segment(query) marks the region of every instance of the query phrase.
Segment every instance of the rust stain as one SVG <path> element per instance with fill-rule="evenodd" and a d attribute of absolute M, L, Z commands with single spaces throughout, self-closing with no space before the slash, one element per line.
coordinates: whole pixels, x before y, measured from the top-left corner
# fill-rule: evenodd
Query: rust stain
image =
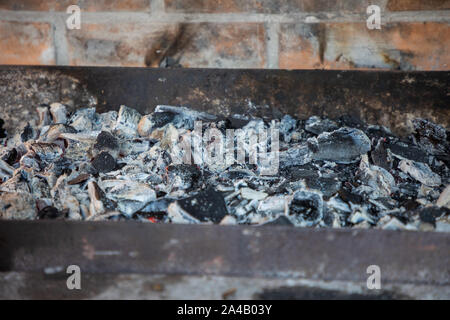
<path fill-rule="evenodd" d="M 95 249 L 93 245 L 89 244 L 88 240 L 84 237 L 82 238 L 83 246 L 83 256 L 87 258 L 89 260 L 93 260 L 95 255 Z"/>

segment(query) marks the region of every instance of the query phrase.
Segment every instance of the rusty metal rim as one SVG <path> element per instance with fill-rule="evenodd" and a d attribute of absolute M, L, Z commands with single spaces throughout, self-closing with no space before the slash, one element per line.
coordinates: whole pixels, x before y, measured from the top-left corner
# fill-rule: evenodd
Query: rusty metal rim
<path fill-rule="evenodd" d="M 310 229 L 278 226 L 268 227 L 158 224 L 131 222 L 16 221 L 0 221 L 0 271 L 41 272 L 49 268 L 58 269 L 73 264 L 79 265 L 83 271 L 93 273 L 136 273 L 243 276 L 247 277 L 300 278 L 323 280 L 366 281 L 368 276 L 366 271 L 369 265 L 378 265 L 381 269 L 383 281 L 390 283 L 403 283 L 441 285 L 450 286 L 450 237 L 447 233 L 369 230 Z"/>

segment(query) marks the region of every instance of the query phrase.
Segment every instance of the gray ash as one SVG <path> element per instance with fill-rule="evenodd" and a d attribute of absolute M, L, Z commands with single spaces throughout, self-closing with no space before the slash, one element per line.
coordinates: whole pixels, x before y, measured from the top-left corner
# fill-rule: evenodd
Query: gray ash
<path fill-rule="evenodd" d="M 397 137 L 386 127 L 369 125 L 347 114 L 335 120 L 314 116 L 302 121 L 286 115 L 273 122 L 238 114 L 226 119 L 184 107 L 158 106 L 152 114 L 142 115 L 134 109 L 123 106 L 118 110 L 97 115 L 94 108 L 83 108 L 70 114 L 62 103 L 39 106 L 36 119 L 25 124 L 23 131 L 7 137 L 0 118 L 0 219 L 134 220 L 157 223 L 201 223 L 325 227 L 372 228 L 418 230 L 449 230 L 450 194 L 449 145 L 449 130 L 425 119 L 416 119 L 411 122 L 412 134 L 407 137 Z M 218 138 L 205 136 L 214 130 L 224 136 L 231 128 L 236 133 L 231 148 L 233 156 L 238 156 L 238 145 L 245 151 L 243 162 L 205 161 L 206 157 L 194 152 L 197 147 L 212 150 L 211 157 L 220 155 L 220 149 L 213 149 Z M 279 130 L 279 152 L 277 172 L 267 173 L 261 155 L 277 144 L 267 136 L 239 145 L 238 140 L 250 133 L 268 129 L 273 126 Z M 259 153 L 251 154 L 255 145 Z M 189 141 L 189 150 L 184 146 Z"/>

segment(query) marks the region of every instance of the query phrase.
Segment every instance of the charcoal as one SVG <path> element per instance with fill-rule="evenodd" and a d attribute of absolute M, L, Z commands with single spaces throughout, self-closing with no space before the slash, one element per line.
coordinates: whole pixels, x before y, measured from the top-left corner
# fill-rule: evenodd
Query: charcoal
<path fill-rule="evenodd" d="M 345 127 L 332 132 L 326 132 L 319 135 L 316 140 L 308 139 L 310 148 L 313 153 L 312 157 L 316 160 L 323 160 L 332 161 L 345 164 L 357 161 L 361 155 L 367 153 L 371 148 L 371 144 L 369 138 L 360 130 L 352 128 L 347 128 Z"/>
<path fill-rule="evenodd" d="M 37 143 L 31 143 L 30 146 L 30 150 L 31 150 L 37 155 L 40 160 L 48 163 L 53 162 L 57 159 L 61 157 L 63 154 L 63 150 L 59 144 L 53 143 L 35 142 Z"/>
<path fill-rule="evenodd" d="M 164 126 L 169 123 L 173 121 L 175 117 L 175 114 L 171 112 L 157 112 L 153 114 L 151 118 L 152 128 L 159 128 Z"/>
<path fill-rule="evenodd" d="M 102 201 L 104 197 L 104 192 L 99 188 L 98 184 L 94 181 L 89 181 L 88 184 L 88 192 L 90 200 L 89 213 L 90 216 L 93 217 L 99 214 L 105 213 L 105 209 L 103 201 Z"/>
<path fill-rule="evenodd" d="M 298 227 L 339 228 L 379 228 L 399 230 L 447 230 L 449 205 L 450 159 L 448 130 L 424 119 L 413 120 L 414 134 L 399 138 L 386 127 L 368 125 L 352 115 L 344 115 L 336 120 L 314 116 L 304 121 L 278 112 L 262 112 L 267 118 L 252 117 L 247 114 L 236 114 L 220 117 L 184 107 L 172 106 L 157 106 L 152 114 L 144 115 L 129 107 L 121 106 L 119 112 L 114 111 L 98 114 L 94 108 L 81 108 L 70 114 L 66 105 L 56 103 L 38 106 L 36 118 L 25 124 L 25 132 L 2 138 L 0 146 L 0 208 L 0 218 L 8 219 L 131 220 L 156 223 L 201 223 L 263 225 L 293 225 Z M 237 129 L 225 146 L 224 161 L 217 157 L 211 162 L 207 153 L 213 150 L 217 137 L 207 136 L 212 130 L 226 138 L 231 129 Z M 268 139 L 274 127 L 280 134 L 279 139 Z M 245 149 L 244 161 L 237 160 L 239 148 Z M 249 139 L 249 135 L 256 133 L 258 140 Z M 268 122 L 269 117 L 282 120 Z M 266 171 L 268 164 L 276 170 Z M 214 150 L 214 156 L 221 155 Z"/>
<path fill-rule="evenodd" d="M 414 129 L 417 135 L 421 137 L 424 137 L 432 139 L 436 141 L 445 142 L 447 139 L 447 133 L 444 127 L 443 127 L 425 119 L 414 119 L 413 121 Z"/>
<path fill-rule="evenodd" d="M 320 191 L 323 195 L 324 198 L 329 198 L 336 194 L 339 190 L 341 186 L 341 182 L 335 177 L 319 177 L 315 178 L 311 177 L 312 178 L 307 178 L 305 179 L 306 185 L 309 189 L 312 189 Z"/>
<path fill-rule="evenodd" d="M 172 113 L 181 115 L 186 118 L 190 118 L 193 120 L 208 120 L 212 121 L 217 119 L 218 118 L 214 115 L 209 114 L 204 112 L 200 112 L 189 108 L 180 106 L 176 106 L 158 105 L 155 109 L 155 113 L 166 112 L 170 112 Z"/>
<path fill-rule="evenodd" d="M 322 119 L 316 116 L 312 116 L 306 121 L 305 126 L 305 130 L 314 134 L 319 135 L 324 132 L 329 132 L 334 131 L 338 129 L 338 127 L 337 123 L 331 120 L 327 119 Z"/>
<path fill-rule="evenodd" d="M 218 223 L 228 214 L 223 197 L 220 193 L 211 188 L 200 192 L 194 196 L 179 200 L 169 206 L 169 217 L 173 220 L 180 221 L 178 222 L 192 221 L 209 222 Z"/>
<path fill-rule="evenodd" d="M 397 142 L 395 143 L 388 143 L 387 146 L 392 155 L 402 160 L 412 160 L 418 162 L 428 163 L 429 157 L 423 150 L 415 146 L 411 145 L 401 142 Z"/>
<path fill-rule="evenodd" d="M 37 110 L 39 118 L 39 124 L 41 127 L 50 125 L 52 121 L 51 116 L 49 110 L 49 106 L 47 105 L 42 105 L 38 107 L 37 106 Z"/>
<path fill-rule="evenodd" d="M 173 187 L 183 189 L 188 189 L 194 186 L 198 181 L 201 175 L 201 173 L 195 165 L 181 164 L 176 165 L 172 165 L 168 166 L 167 170 L 168 174 L 168 180 Z"/>
<path fill-rule="evenodd" d="M 50 106 L 50 112 L 52 117 L 53 123 L 57 124 L 62 123 L 60 124 L 65 124 L 67 121 L 67 116 L 68 112 L 66 106 L 60 103 L 55 102 L 57 103 L 52 103 Z"/>
<path fill-rule="evenodd" d="M 441 193 L 437 201 L 436 200 L 436 205 L 440 207 L 445 207 L 449 209 L 450 209 L 450 185 L 448 185 Z"/>
<path fill-rule="evenodd" d="M 285 212 L 287 208 L 287 201 L 286 197 L 282 196 L 271 196 L 273 197 L 268 197 L 261 201 L 259 203 L 257 210 L 259 212 L 266 214 L 285 213 Z"/>
<path fill-rule="evenodd" d="M 16 148 L 13 148 L 9 150 L 2 155 L 1 159 L 7 163 L 12 166 L 15 163 L 19 160 L 18 157 L 18 153 Z"/>
<path fill-rule="evenodd" d="M 59 138 L 61 134 L 66 133 L 77 133 L 77 131 L 72 127 L 65 124 L 54 124 L 49 126 L 48 126 L 47 130 L 43 130 L 39 139 L 40 141 L 45 142 L 52 142 Z"/>
<path fill-rule="evenodd" d="M 417 213 L 419 217 L 422 222 L 429 223 L 435 226 L 436 222 L 436 219 L 441 217 L 442 216 L 447 215 L 447 217 L 450 213 L 450 209 L 446 208 L 432 207 L 427 207 L 416 210 L 416 215 Z"/>
<path fill-rule="evenodd" d="M 80 184 L 88 180 L 90 176 L 90 174 L 83 173 L 85 174 L 81 174 L 71 180 L 67 182 L 69 185 L 73 185 Z"/>
<path fill-rule="evenodd" d="M 352 213 L 348 218 L 348 222 L 352 223 L 353 224 L 359 224 L 363 222 L 374 223 L 374 219 L 364 210 L 360 211 L 361 210 L 357 210 L 353 212 Z"/>
<path fill-rule="evenodd" d="M 372 188 L 371 197 L 376 199 L 382 197 L 388 196 L 394 191 L 395 185 L 395 181 L 392 175 L 386 170 L 380 167 L 373 165 L 369 164 L 367 155 L 363 155 L 360 165 L 360 170 L 359 177 L 362 183 Z"/>
<path fill-rule="evenodd" d="M 23 130 L 20 136 L 22 142 L 27 142 L 25 141 L 31 140 L 36 138 L 37 134 L 33 127 L 31 127 L 29 123 L 28 123 Z"/>
<path fill-rule="evenodd" d="M 139 210 L 139 212 L 149 213 L 166 212 L 168 208 L 168 207 L 172 201 L 171 200 L 162 198 L 163 199 L 157 199 L 148 203 L 146 206 Z"/>
<path fill-rule="evenodd" d="M 14 168 L 5 161 L 0 159 L 0 171 L 4 173 L 5 174 L 10 175 L 8 176 L 12 177 L 14 173 Z"/>
<path fill-rule="evenodd" d="M 435 173 L 430 169 L 428 165 L 420 162 L 416 162 L 409 160 L 402 160 L 399 164 L 399 169 L 403 171 L 404 173 L 408 174 L 413 178 L 418 181 L 428 186 L 439 186 L 441 183 L 441 179 L 439 175 Z"/>
<path fill-rule="evenodd" d="M 291 141 L 291 135 L 294 130 L 296 127 L 296 119 L 295 119 L 288 115 L 286 115 L 281 119 L 279 127 L 280 133 L 282 136 L 282 140 L 288 143 Z"/>
<path fill-rule="evenodd" d="M 68 121 L 68 124 L 72 127 L 79 132 L 89 131 L 94 129 L 95 127 L 95 123 L 96 117 L 95 108 L 85 108 L 77 110 L 73 115 L 72 115 Z"/>
<path fill-rule="evenodd" d="M 339 192 L 338 193 L 341 199 L 346 202 L 356 204 L 362 204 L 364 201 L 364 197 L 362 196 L 349 191 L 343 188 L 344 189 L 339 190 Z"/>
<path fill-rule="evenodd" d="M 248 124 L 249 120 L 238 117 L 235 117 L 233 116 L 226 119 L 226 121 L 225 126 L 226 124 L 226 129 L 239 129 L 244 127 Z"/>
<path fill-rule="evenodd" d="M 102 172 L 104 173 L 109 172 L 115 169 L 116 167 L 116 161 L 113 156 L 109 153 L 105 151 L 104 151 L 100 153 L 93 159 L 92 164 L 92 165 L 98 172 Z"/>
<path fill-rule="evenodd" d="M 431 122 L 425 119 L 414 119 L 413 124 L 418 142 L 418 145 L 422 148 L 426 150 L 431 154 L 437 155 L 438 154 L 444 154 L 448 153 L 448 146 L 446 129 L 441 126 Z"/>
<path fill-rule="evenodd" d="M 118 151 L 120 147 L 117 138 L 109 132 L 105 131 L 101 131 L 98 135 L 96 139 L 96 143 L 94 145 L 94 149 L 101 151 Z"/>
<path fill-rule="evenodd" d="M 145 137 L 149 135 L 154 129 L 163 127 L 167 124 L 172 122 L 175 118 L 176 114 L 172 112 L 156 112 L 151 115 L 146 115 L 142 117 L 138 125 L 138 131 L 141 136 Z"/>
<path fill-rule="evenodd" d="M 119 135 L 122 135 L 126 137 L 134 137 L 137 133 L 138 124 L 142 116 L 139 112 L 133 109 L 126 106 L 122 105 L 119 110 L 116 124 L 115 129 Z"/>
<path fill-rule="evenodd" d="M 312 155 L 310 149 L 305 145 L 296 145 L 285 151 L 280 151 L 279 156 L 280 167 L 283 168 L 294 166 L 298 166 L 303 165 L 309 163 L 312 159 Z"/>
<path fill-rule="evenodd" d="M 390 170 L 391 168 L 391 164 L 392 160 L 389 157 L 385 144 L 383 137 L 382 139 L 378 140 L 376 147 L 372 150 L 371 155 L 371 159 L 374 164 L 375 165 L 382 168 L 386 170 Z"/>
<path fill-rule="evenodd" d="M 340 213 L 343 214 L 347 214 L 352 212 L 352 210 L 350 206 L 347 202 L 352 203 L 351 201 L 346 201 L 342 200 L 340 196 L 336 196 L 331 198 L 326 202 L 327 213 L 334 212 Z"/>
<path fill-rule="evenodd" d="M 372 140 L 373 139 L 376 141 L 383 140 L 387 140 L 387 138 L 391 138 L 394 137 L 394 136 L 391 131 L 387 128 L 383 126 L 373 125 L 369 125 L 366 131 L 367 136 Z"/>
<path fill-rule="evenodd" d="M 38 211 L 40 212 L 37 213 L 38 218 L 41 219 L 54 219 L 63 218 L 65 214 L 65 213 L 60 211 L 56 208 L 52 206 L 48 206 Z"/>
<path fill-rule="evenodd" d="M 319 222 L 323 217 L 323 201 L 321 195 L 318 193 L 306 191 L 297 191 L 293 196 L 293 198 L 289 206 L 289 215 L 292 216 L 299 217 L 309 225 L 313 225 Z"/>
<path fill-rule="evenodd" d="M 105 197 L 117 203 L 117 209 L 125 215 L 129 216 L 145 207 L 150 202 L 156 199 L 156 193 L 148 184 L 133 181 L 119 180 L 103 180 L 98 183 L 105 195 Z"/>

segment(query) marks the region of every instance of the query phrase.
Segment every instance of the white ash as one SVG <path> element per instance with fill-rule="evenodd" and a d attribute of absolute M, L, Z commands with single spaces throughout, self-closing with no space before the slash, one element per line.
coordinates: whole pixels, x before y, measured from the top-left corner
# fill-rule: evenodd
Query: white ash
<path fill-rule="evenodd" d="M 53 103 L 49 106 L 42 105 L 37 108 L 36 121 L 24 124 L 22 132 L 0 139 L 0 218 L 7 219 L 136 220 L 163 223 L 184 223 L 274 225 L 288 225 L 310 227 L 329 227 L 378 228 L 394 230 L 449 230 L 450 194 L 449 146 L 447 130 L 424 119 L 414 120 L 415 132 L 407 138 L 396 137 L 386 127 L 360 125 L 356 128 L 343 117 L 339 119 L 312 117 L 304 121 L 285 114 L 280 121 L 269 122 L 236 114 L 228 119 L 183 107 L 158 105 L 153 113 L 144 116 L 128 106 L 121 106 L 118 112 L 96 113 L 94 108 L 81 108 L 70 114 L 63 103 Z M 206 162 L 197 153 L 187 151 L 183 143 L 190 142 L 194 149 L 202 146 L 211 147 L 214 140 L 204 136 L 207 130 L 216 130 L 225 136 L 227 129 L 237 129 L 231 148 L 237 155 L 237 147 L 250 132 L 258 132 L 275 124 L 280 132 L 278 168 L 277 174 L 261 175 L 263 163 L 250 161 L 270 149 L 272 142 L 267 135 L 256 142 L 258 154 L 252 154 L 252 142 L 240 144 L 246 151 L 246 163 L 224 162 Z M 202 121 L 201 127 L 195 128 L 198 119 Z"/>

